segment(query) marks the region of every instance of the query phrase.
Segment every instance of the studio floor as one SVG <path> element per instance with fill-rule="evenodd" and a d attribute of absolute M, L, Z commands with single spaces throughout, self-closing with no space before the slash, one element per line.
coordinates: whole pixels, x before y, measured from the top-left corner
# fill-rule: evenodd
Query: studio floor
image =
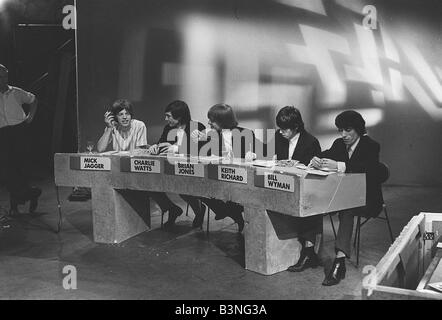
<path fill-rule="evenodd" d="M 167 231 L 160 229 L 160 212 L 152 202 L 152 230 L 141 234 L 122 243 L 110 245 L 93 243 L 91 202 L 69 202 L 67 198 L 71 192 L 72 188 L 60 188 L 63 217 L 61 233 L 55 233 L 58 220 L 58 213 L 55 188 L 50 178 L 35 182 L 44 190 L 35 214 L 21 213 L 0 229 L 0 299 L 181 299 L 185 300 L 224 299 L 239 300 L 346 299 L 361 299 L 362 270 L 364 265 L 376 265 L 390 245 L 386 223 L 381 220 L 373 220 L 363 227 L 361 238 L 360 266 L 356 268 L 354 255 L 347 265 L 347 277 L 337 286 L 323 287 L 321 283 L 325 275 L 324 268 L 309 269 L 301 273 L 292 273 L 285 271 L 269 276 L 261 275 L 244 269 L 244 241 L 242 235 L 236 232 L 237 228 L 230 218 L 215 222 L 211 216 L 209 237 L 204 231 L 191 229 L 193 211 L 179 217 L 175 228 Z M 384 197 L 388 207 L 395 238 L 412 216 L 422 212 L 442 212 L 442 188 L 384 186 Z M 324 220 L 323 245 L 320 252 L 322 262 L 327 268 L 332 264 L 334 239 L 328 215 Z M 74 266 L 77 272 L 77 289 L 67 291 L 63 286 L 63 267 Z M 3 191 L 0 195 L 0 206 L 7 207 L 7 195 Z M 173 194 L 171 198 L 185 209 L 185 203 Z M 23 213 L 28 207 L 21 207 Z"/>

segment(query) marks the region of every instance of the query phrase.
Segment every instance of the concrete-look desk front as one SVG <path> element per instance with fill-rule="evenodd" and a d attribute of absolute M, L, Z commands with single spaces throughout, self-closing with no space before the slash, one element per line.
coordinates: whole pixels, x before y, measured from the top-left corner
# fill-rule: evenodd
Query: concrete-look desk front
<path fill-rule="evenodd" d="M 365 174 L 332 174 L 325 176 L 313 175 L 295 167 L 258 168 L 238 160 L 231 163 L 197 163 L 193 159 L 156 156 L 132 156 L 127 153 L 105 155 L 93 154 L 56 154 L 54 160 L 55 180 L 56 186 L 75 186 L 90 187 L 92 191 L 92 205 L 94 241 L 101 243 L 119 243 L 151 228 L 148 198 L 143 191 L 157 191 L 229 200 L 244 205 L 245 218 L 245 269 L 268 275 L 276 273 L 295 263 L 299 256 L 300 245 L 290 228 L 295 217 L 304 217 L 357 207 L 364 206 L 366 193 Z M 268 215 L 266 209 L 281 213 Z M 190 164 L 182 164 L 190 160 Z"/>

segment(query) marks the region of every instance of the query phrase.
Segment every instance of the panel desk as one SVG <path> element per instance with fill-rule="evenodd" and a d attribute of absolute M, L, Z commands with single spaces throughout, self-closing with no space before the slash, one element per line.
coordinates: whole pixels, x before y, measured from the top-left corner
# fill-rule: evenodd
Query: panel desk
<path fill-rule="evenodd" d="M 151 229 L 149 207 L 145 191 L 157 191 L 229 200 L 243 205 L 245 222 L 244 236 L 245 240 L 245 268 L 266 275 L 282 271 L 296 262 L 299 256 L 300 245 L 290 228 L 296 218 L 311 216 L 365 205 L 365 174 L 333 174 L 321 176 L 293 167 L 259 168 L 240 160 L 235 160 L 228 163 L 216 163 L 183 157 L 147 156 L 130 154 L 125 152 L 110 154 L 55 154 L 54 160 L 55 180 L 56 186 L 78 186 L 91 188 L 94 241 L 101 243 L 119 243 L 140 233 Z M 268 214 L 266 208 L 279 213 Z"/>

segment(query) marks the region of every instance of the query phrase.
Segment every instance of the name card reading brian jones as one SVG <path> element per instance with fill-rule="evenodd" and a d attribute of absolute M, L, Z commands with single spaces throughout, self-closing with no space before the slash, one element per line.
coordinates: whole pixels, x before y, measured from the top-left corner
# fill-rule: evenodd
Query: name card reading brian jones
<path fill-rule="evenodd" d="M 247 169 L 245 168 L 237 168 L 225 166 L 218 166 L 218 180 L 230 182 L 247 184 Z"/>
<path fill-rule="evenodd" d="M 87 157 L 84 156 L 80 157 L 80 170 L 91 170 L 106 171 L 110 171 L 111 169 L 111 159 L 107 157 Z"/>
<path fill-rule="evenodd" d="M 294 192 L 294 186 L 295 182 L 293 176 L 273 173 L 267 173 L 266 171 L 264 178 L 264 187 L 266 188 L 284 191 L 290 192 Z"/>
<path fill-rule="evenodd" d="M 184 163 L 177 162 L 174 166 L 175 171 L 175 175 L 188 176 L 196 177 L 200 177 L 204 178 L 204 164 L 198 163 Z"/>
<path fill-rule="evenodd" d="M 160 173 L 160 161 L 158 160 L 146 159 L 131 159 L 131 172 L 150 173 Z"/>

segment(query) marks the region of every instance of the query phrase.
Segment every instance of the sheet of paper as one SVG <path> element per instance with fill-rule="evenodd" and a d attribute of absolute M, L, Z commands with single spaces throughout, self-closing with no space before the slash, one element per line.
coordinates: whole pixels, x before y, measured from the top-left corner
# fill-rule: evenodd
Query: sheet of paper
<path fill-rule="evenodd" d="M 442 282 L 439 282 L 435 283 L 429 283 L 428 286 L 437 291 L 442 292 Z"/>
<path fill-rule="evenodd" d="M 309 167 L 306 171 L 307 174 L 310 174 L 322 176 L 326 176 L 334 173 L 332 172 L 324 171 L 322 170 L 318 170 L 310 168 Z"/>
<path fill-rule="evenodd" d="M 276 161 L 274 160 L 254 160 L 252 164 L 253 166 L 266 167 L 274 167 L 276 165 Z"/>

